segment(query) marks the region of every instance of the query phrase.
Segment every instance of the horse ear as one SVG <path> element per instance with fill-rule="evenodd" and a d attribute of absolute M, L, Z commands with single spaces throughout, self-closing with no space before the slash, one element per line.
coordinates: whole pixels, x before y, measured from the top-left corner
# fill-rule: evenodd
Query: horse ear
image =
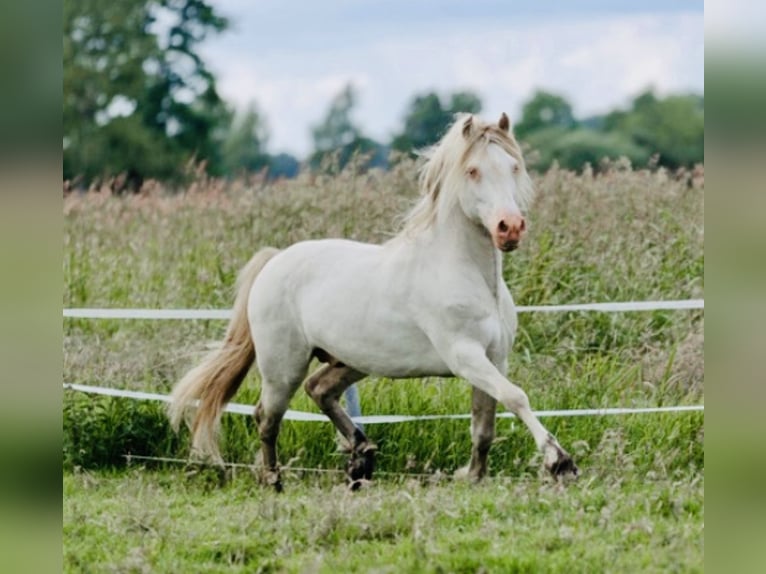
<path fill-rule="evenodd" d="M 498 123 L 498 127 L 502 130 L 506 132 L 509 132 L 510 128 L 510 121 L 506 113 L 504 112 L 503 112 L 500 118 Z"/>
<path fill-rule="evenodd" d="M 463 125 L 462 133 L 465 138 L 467 138 L 470 136 L 473 126 L 473 117 L 471 114 L 465 121 Z"/>

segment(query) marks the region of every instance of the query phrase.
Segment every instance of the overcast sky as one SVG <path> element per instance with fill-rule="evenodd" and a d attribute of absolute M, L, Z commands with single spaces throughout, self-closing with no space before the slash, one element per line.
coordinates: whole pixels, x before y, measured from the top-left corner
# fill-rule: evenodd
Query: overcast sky
<path fill-rule="evenodd" d="M 268 148 L 273 152 L 285 151 L 303 157 L 312 149 L 310 126 L 321 120 L 332 97 L 350 81 L 357 89 L 359 100 L 354 117 L 367 135 L 386 143 L 399 128 L 412 95 L 433 89 L 443 93 L 469 88 L 479 94 L 484 104 L 483 115 L 491 119 L 506 110 L 512 119 L 519 117 L 522 103 L 539 87 L 566 95 L 580 118 L 627 104 L 639 91 L 652 86 L 660 93 L 704 90 L 704 18 L 702 1 L 674 1 L 550 0 L 544 1 L 468 0 L 210 0 L 220 13 L 231 20 L 231 29 L 203 44 L 202 54 L 217 77 L 219 90 L 225 99 L 241 109 L 254 101 L 267 119 L 271 136 Z"/>

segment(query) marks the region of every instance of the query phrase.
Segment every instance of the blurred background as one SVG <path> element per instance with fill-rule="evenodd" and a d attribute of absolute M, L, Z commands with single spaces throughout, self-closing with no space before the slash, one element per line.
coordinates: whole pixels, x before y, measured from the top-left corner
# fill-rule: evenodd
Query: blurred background
<path fill-rule="evenodd" d="M 481 113 L 489 119 L 508 112 L 533 169 L 544 171 L 554 163 L 579 171 L 586 162 L 596 168 L 603 158 L 627 157 L 637 168 L 650 162 L 673 169 L 693 166 L 704 161 L 704 30 L 702 1 L 547 2 L 369 1 L 330 0 L 326 2 L 217 0 L 127 0 L 109 4 L 95 0 L 66 0 L 63 17 L 63 173 L 67 189 L 99 186 L 107 181 L 114 191 L 136 191 L 149 179 L 180 183 L 189 172 L 232 178 L 256 172 L 269 178 L 294 177 L 301 168 L 319 169 L 330 156 L 340 168 L 356 153 L 364 154 L 370 166 L 387 169 L 395 158 L 436 142 L 456 112 Z"/>

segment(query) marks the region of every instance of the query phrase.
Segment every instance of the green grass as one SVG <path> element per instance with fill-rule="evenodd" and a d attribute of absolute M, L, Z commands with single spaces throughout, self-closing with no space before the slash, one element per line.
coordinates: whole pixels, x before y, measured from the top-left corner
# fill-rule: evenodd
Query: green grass
<path fill-rule="evenodd" d="M 183 458 L 188 454 L 188 433 L 172 434 L 160 404 L 64 392 L 64 552 L 67 571 L 360 571 L 397 572 L 694 571 L 702 569 L 704 442 L 703 413 L 545 419 L 545 423 L 571 453 L 583 472 L 579 482 L 557 486 L 542 474 L 531 436 L 518 421 L 502 419 L 490 457 L 490 480 L 476 488 L 442 479 L 467 462 L 470 449 L 468 420 L 368 425 L 367 432 L 379 446 L 379 478 L 373 487 L 351 496 L 335 472 L 323 478 L 288 472 L 282 498 L 260 487 L 245 470 L 221 490 L 156 462 L 143 470 L 127 468 L 125 455 Z M 395 218 L 415 199 L 415 170 L 405 161 L 390 173 L 358 173 L 353 166 L 335 177 L 311 176 L 270 184 L 200 181 L 180 196 L 149 188 L 137 196 L 119 198 L 100 193 L 66 197 L 64 203 L 64 307 L 228 308 L 237 271 L 260 246 L 282 247 L 308 238 L 341 237 L 380 242 L 393 235 Z M 704 297 L 703 194 L 701 179 L 684 172 L 632 171 L 619 161 L 600 175 L 552 170 L 535 181 L 539 194 L 528 216 L 530 233 L 520 249 L 505 258 L 505 277 L 518 305 Z M 535 410 L 704 403 L 704 318 L 701 310 L 617 314 L 582 313 L 522 314 L 507 376 L 525 389 Z M 64 381 L 164 393 L 222 336 L 226 324 L 219 321 L 170 321 L 64 320 Z M 403 380 L 368 379 L 359 386 L 364 414 L 433 414 L 469 412 L 471 391 L 464 382 L 452 379 Z M 333 470 L 344 468 L 331 424 L 285 422 L 279 441 L 280 458 L 286 466 Z M 259 446 L 251 417 L 224 415 L 223 452 L 227 461 L 251 464 Z M 259 379 L 252 372 L 234 401 L 256 404 Z M 319 412 L 301 390 L 290 408 Z M 416 476 L 421 473 L 432 478 L 424 486 Z"/>
<path fill-rule="evenodd" d="M 476 487 L 460 482 L 379 481 L 373 486 L 353 494 L 332 478 L 287 478 L 288 496 L 257 487 L 245 472 L 223 488 L 211 488 L 198 476 L 191 480 L 178 471 L 147 472 L 138 468 L 118 475 L 79 473 L 64 476 L 64 571 L 173 572 L 624 572 L 702 572 L 704 482 L 694 473 L 657 481 L 622 471 L 609 480 L 586 476 L 566 486 L 547 480 L 510 481 L 496 478 Z"/>

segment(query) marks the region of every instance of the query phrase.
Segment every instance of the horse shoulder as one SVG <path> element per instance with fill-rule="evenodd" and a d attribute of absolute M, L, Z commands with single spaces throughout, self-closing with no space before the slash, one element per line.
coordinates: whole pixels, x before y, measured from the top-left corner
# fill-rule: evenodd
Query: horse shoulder
<path fill-rule="evenodd" d="M 496 307 L 491 298 L 475 290 L 457 288 L 456 284 L 443 281 L 434 284 L 420 294 L 423 298 L 418 304 L 413 306 L 416 322 L 432 342 L 442 356 L 457 341 L 465 339 L 474 341 L 487 348 L 496 344 L 503 336 L 502 322 Z"/>
<path fill-rule="evenodd" d="M 518 320 L 516 307 L 511 294 L 505 283 L 501 279 L 498 291 L 498 303 L 501 319 L 504 325 L 509 347 L 512 345 L 518 326 Z"/>

